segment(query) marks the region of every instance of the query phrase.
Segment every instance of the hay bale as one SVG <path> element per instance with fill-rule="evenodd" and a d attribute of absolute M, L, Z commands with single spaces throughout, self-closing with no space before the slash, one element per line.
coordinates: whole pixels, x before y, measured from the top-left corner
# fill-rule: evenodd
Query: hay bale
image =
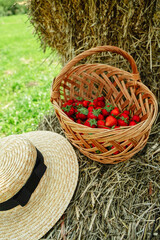
<path fill-rule="evenodd" d="M 120 1 L 116 0 L 101 1 L 97 0 L 49 0 L 45 1 L 41 0 L 30 0 L 28 3 L 30 20 L 34 27 L 36 33 L 41 41 L 44 51 L 48 45 L 52 50 L 57 49 L 62 57 L 64 63 L 71 59 L 76 55 L 85 50 L 100 45 L 114 45 L 122 48 L 131 54 L 136 61 L 142 80 L 153 92 L 159 98 L 159 79 L 160 67 L 159 63 L 160 57 L 158 53 L 160 32 L 159 26 L 160 20 L 160 8 L 158 0 L 124 0 Z M 110 58 L 106 59 L 105 54 L 103 54 L 103 57 L 98 56 L 94 56 L 87 61 L 94 62 L 102 62 L 107 61 L 107 63 L 120 67 L 125 68 L 127 62 L 118 57 Z"/>
<path fill-rule="evenodd" d="M 158 132 L 159 126 L 155 123 L 152 129 L 151 135 L 145 148 L 128 161 L 126 162 L 115 165 L 103 165 L 97 162 L 91 160 L 82 154 L 75 148 L 79 163 L 79 181 L 75 193 L 69 206 L 62 217 L 50 231 L 42 239 L 67 240 L 79 240 L 83 239 L 92 240 L 118 240 L 122 239 L 133 240 L 158 240 L 160 235 L 160 168 L 159 164 L 160 158 L 159 154 L 160 150 L 160 145 L 157 141 L 160 136 Z M 52 114 L 43 118 L 38 127 L 39 130 L 45 130 L 54 131 L 64 136 L 63 130 L 60 126 L 57 117 Z"/>

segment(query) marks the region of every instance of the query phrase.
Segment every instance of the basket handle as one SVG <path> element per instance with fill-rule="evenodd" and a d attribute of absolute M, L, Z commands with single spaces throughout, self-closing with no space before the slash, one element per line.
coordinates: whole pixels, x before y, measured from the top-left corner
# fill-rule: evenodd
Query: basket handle
<path fill-rule="evenodd" d="M 116 53 L 124 57 L 130 63 L 132 71 L 133 74 L 137 74 L 138 72 L 136 64 L 132 56 L 130 55 L 125 51 L 115 46 L 111 46 L 108 45 L 104 46 L 100 46 L 87 50 L 73 58 L 63 69 L 58 77 L 61 75 L 65 74 L 72 67 L 81 60 L 87 57 L 100 52 L 108 52 Z"/>
<path fill-rule="evenodd" d="M 137 74 L 139 75 L 137 67 L 135 62 L 132 56 L 130 55 L 125 51 L 115 46 L 112 46 L 107 45 L 103 46 L 100 46 L 87 50 L 73 58 L 72 60 L 65 65 L 60 73 L 54 80 L 54 82 L 52 86 L 52 93 L 57 89 L 61 82 L 63 77 L 71 68 L 81 60 L 87 57 L 97 53 L 104 52 L 108 52 L 116 53 L 124 57 L 130 64 L 132 70 L 132 74 Z M 52 94 L 53 97 L 54 94 Z"/>

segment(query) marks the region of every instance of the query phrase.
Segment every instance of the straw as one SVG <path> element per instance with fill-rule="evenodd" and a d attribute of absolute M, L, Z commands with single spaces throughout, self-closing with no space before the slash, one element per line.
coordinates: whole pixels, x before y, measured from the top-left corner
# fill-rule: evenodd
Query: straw
<path fill-rule="evenodd" d="M 157 120 L 152 127 L 152 130 L 148 142 L 144 149 L 132 157 L 129 161 L 117 164 L 118 165 L 106 165 L 93 161 L 82 154 L 75 147 L 76 154 L 78 158 L 80 169 L 78 186 L 71 202 L 65 213 L 63 220 L 65 225 L 65 233 L 67 240 L 80 239 L 96 240 L 97 239 L 135 239 L 139 240 L 144 239 L 149 239 L 154 229 L 152 240 L 157 240 L 160 232 L 160 215 L 158 214 L 160 209 L 160 173 L 159 175 L 160 169 L 159 165 L 160 159 L 159 128 L 160 126 Z M 51 130 L 51 128 L 58 133 L 64 135 L 63 131 L 55 114 L 51 113 L 43 118 L 40 123 L 38 129 L 43 130 Z M 61 240 L 61 221 L 59 221 L 49 233 L 42 238 L 45 239 L 52 239 Z"/>

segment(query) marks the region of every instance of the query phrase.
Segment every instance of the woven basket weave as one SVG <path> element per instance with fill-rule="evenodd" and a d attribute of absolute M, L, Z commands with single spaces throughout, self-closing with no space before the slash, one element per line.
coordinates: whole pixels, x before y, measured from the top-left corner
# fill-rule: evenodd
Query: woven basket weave
<path fill-rule="evenodd" d="M 153 93 L 141 82 L 135 61 L 126 51 L 114 46 L 101 46 L 85 51 L 74 58 L 62 69 L 60 73 L 53 81 L 51 95 L 51 101 L 53 104 L 56 114 L 68 140 L 75 146 L 85 155 L 91 159 L 106 164 L 115 164 L 130 159 L 132 156 L 143 148 L 147 142 L 152 125 L 156 117 L 158 111 L 158 107 L 156 99 Z M 113 129 L 91 128 L 77 123 L 71 120 L 62 110 L 63 103 L 70 99 L 77 97 L 81 97 L 89 100 L 94 99 L 100 95 L 101 93 L 105 98 L 109 102 L 120 109 L 120 111 L 127 110 L 131 110 L 132 114 L 140 115 L 141 119 L 141 122 L 134 126 L 121 127 L 120 129 Z M 93 54 L 108 51 L 122 55 L 131 64 L 132 73 L 120 69 L 115 67 L 104 64 L 89 64 L 75 65 L 81 60 Z M 116 148 L 109 150 L 106 148 L 112 145 Z M 120 152 L 118 154 L 114 155 L 115 150 Z M 96 147 L 91 147 L 92 143 Z"/>

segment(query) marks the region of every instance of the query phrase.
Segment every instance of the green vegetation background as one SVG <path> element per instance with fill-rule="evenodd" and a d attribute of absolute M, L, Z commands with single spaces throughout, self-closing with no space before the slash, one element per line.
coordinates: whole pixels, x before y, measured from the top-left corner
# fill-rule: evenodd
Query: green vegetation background
<path fill-rule="evenodd" d="M 24 0 L 0 0 L 0 16 L 7 16 L 19 14 L 23 14 L 27 12 L 27 7 L 23 4 L 24 2 Z"/>
<path fill-rule="evenodd" d="M 33 34 L 33 29 L 28 20 L 26 15 L 13 15 L 15 16 L 0 17 L 0 59 L 0 88 L 1 86 L 0 95 L 0 137 L 12 134 L 15 134 L 29 131 L 36 130 L 41 117 L 48 112 L 53 111 L 53 108 L 50 102 L 50 91 L 53 78 L 59 73 L 61 66 L 59 62 L 58 55 L 55 53 L 51 60 L 49 50 L 44 54 L 40 47 L 40 43 Z M 50 61 L 54 59 L 54 62 Z"/>

